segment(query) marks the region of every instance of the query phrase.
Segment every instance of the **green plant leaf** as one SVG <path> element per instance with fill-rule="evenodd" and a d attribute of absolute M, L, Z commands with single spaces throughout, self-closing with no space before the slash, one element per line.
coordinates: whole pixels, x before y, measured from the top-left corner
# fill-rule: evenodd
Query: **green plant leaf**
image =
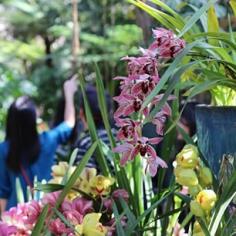
<path fill-rule="evenodd" d="M 128 231 L 127 234 L 128 235 L 130 235 L 140 222 L 148 215 L 159 205 L 165 200 L 169 197 L 174 193 L 175 189 L 174 189 L 172 190 L 171 190 L 166 194 L 154 203 L 147 209 L 143 212 L 143 214 L 139 216 L 132 226 L 130 226 Z"/>
<path fill-rule="evenodd" d="M 105 98 L 105 91 L 103 83 L 101 74 L 97 64 L 95 64 L 96 78 L 96 84 L 98 100 L 104 124 L 106 130 L 109 138 L 111 148 L 113 148 L 116 146 L 116 142 L 112 132 L 111 133 L 111 128 L 108 115 Z M 133 207 L 133 209 L 136 209 L 136 202 L 131 190 L 130 184 L 125 171 L 123 167 L 120 168 L 119 163 L 120 158 L 118 153 L 115 153 L 111 151 L 110 154 L 112 154 L 113 160 L 114 161 L 115 173 L 118 183 L 120 187 L 126 189 L 128 192 L 130 197 L 130 201 Z"/>
<path fill-rule="evenodd" d="M 181 61 L 193 47 L 199 45 L 199 42 L 197 41 L 187 45 L 181 53 L 177 55 L 173 62 L 170 65 L 161 78 L 160 82 L 158 84 L 148 96 L 143 103 L 142 108 L 143 109 L 149 105 L 149 104 L 154 98 L 164 87 L 170 77 L 175 71 L 177 67 L 181 62 Z"/>
<path fill-rule="evenodd" d="M 236 172 L 234 171 L 227 185 L 226 185 L 222 194 L 218 201 L 217 201 L 214 213 L 211 219 L 210 225 L 209 227 L 211 235 L 215 235 L 217 230 L 219 226 L 225 211 L 232 200 L 236 195 Z"/>
<path fill-rule="evenodd" d="M 210 233 L 208 229 L 207 225 L 204 220 L 200 219 L 202 218 L 197 218 L 197 220 L 199 223 L 201 227 L 202 231 L 203 231 L 205 236 L 215 236 L 211 234 Z"/>
<path fill-rule="evenodd" d="M 211 6 L 208 10 L 208 32 L 218 32 L 219 30 L 219 24 L 217 16 L 215 10 L 214 6 Z"/>
<path fill-rule="evenodd" d="M 150 0 L 150 1 L 159 6 L 171 14 L 178 20 L 180 24 L 185 24 L 184 20 L 181 15 L 180 15 L 172 9 L 166 4 L 163 2 L 159 0 Z"/>
<path fill-rule="evenodd" d="M 49 207 L 48 203 L 47 205 L 44 206 L 39 216 L 36 224 L 35 225 L 33 230 L 32 231 L 31 235 L 34 236 L 38 236 L 42 235 L 41 232 L 44 226 L 45 221 L 48 213 Z"/>
<path fill-rule="evenodd" d="M 235 16 L 236 16 L 236 0 L 230 0 L 229 3 L 232 9 Z"/>
<path fill-rule="evenodd" d="M 21 187 L 20 179 L 17 177 L 15 181 L 16 189 L 17 202 L 20 203 L 24 203 L 24 196 L 22 186 Z"/>
<path fill-rule="evenodd" d="M 43 184 L 39 182 L 38 182 L 35 188 L 37 191 L 41 191 L 45 193 L 48 193 L 58 191 L 64 188 L 64 185 L 60 184 L 50 184 L 52 183 Z"/>
<path fill-rule="evenodd" d="M 68 178 L 68 174 L 69 174 L 72 167 L 75 162 L 77 156 L 78 150 L 78 148 L 74 149 L 71 155 L 68 168 L 63 178 L 61 183 L 64 184 L 67 182 Z"/>
<path fill-rule="evenodd" d="M 90 157 L 91 157 L 95 150 L 98 144 L 98 141 L 97 141 L 92 144 L 92 145 L 86 153 L 73 173 L 69 179 L 67 183 L 62 191 L 59 196 L 56 203 L 56 208 L 58 208 L 66 196 L 73 187 L 74 184 L 82 172 L 88 162 Z"/>
<path fill-rule="evenodd" d="M 145 11 L 157 20 L 164 26 L 167 28 L 171 29 L 175 31 L 176 28 L 181 27 L 177 21 L 174 21 L 174 18 L 150 6 L 141 1 L 137 0 L 126 0 L 129 2 Z M 171 21 L 172 23 L 169 22 Z M 178 24 L 178 27 L 177 26 Z"/>
<path fill-rule="evenodd" d="M 110 171 L 107 164 L 106 159 L 103 153 L 101 141 L 100 143 L 97 133 L 95 124 L 93 118 L 91 110 L 89 106 L 89 105 L 85 91 L 85 87 L 84 83 L 83 78 L 81 78 L 80 83 L 81 88 L 83 96 L 84 103 L 85 109 L 86 118 L 88 125 L 89 123 L 88 127 L 91 138 L 93 142 L 98 141 L 98 145 L 96 150 L 95 153 L 96 160 L 99 165 L 104 176 L 109 176 L 111 172 Z"/>
<path fill-rule="evenodd" d="M 116 225 L 116 229 L 117 235 L 122 236 L 126 236 L 127 234 L 125 233 L 123 228 L 121 222 L 122 215 L 119 215 L 119 213 L 116 205 L 114 201 L 112 207 L 115 218 Z"/>
<path fill-rule="evenodd" d="M 182 30 L 178 36 L 179 37 L 181 37 L 191 29 L 194 24 L 198 21 L 202 14 L 208 10 L 213 4 L 217 2 L 217 0 L 210 0 L 201 7 L 188 21 L 187 23 Z"/>

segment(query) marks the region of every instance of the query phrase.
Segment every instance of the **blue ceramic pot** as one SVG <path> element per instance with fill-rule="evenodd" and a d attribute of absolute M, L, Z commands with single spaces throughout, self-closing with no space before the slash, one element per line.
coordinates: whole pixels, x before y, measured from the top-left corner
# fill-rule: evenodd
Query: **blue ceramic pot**
<path fill-rule="evenodd" d="M 236 152 L 236 107 L 227 107 L 221 106 L 221 107 L 202 105 L 197 105 L 196 108 L 196 121 L 198 142 L 198 146 L 200 150 L 203 155 L 208 161 L 215 175 L 219 176 L 218 175 L 220 167 L 220 163 L 224 154 L 230 154 L 235 156 Z"/>

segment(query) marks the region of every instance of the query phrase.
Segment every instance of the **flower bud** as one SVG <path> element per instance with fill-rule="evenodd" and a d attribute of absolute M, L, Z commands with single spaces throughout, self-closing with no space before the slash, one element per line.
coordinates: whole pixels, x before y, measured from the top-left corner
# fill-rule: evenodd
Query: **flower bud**
<path fill-rule="evenodd" d="M 196 174 L 194 170 L 190 169 L 182 168 L 177 166 L 174 172 L 176 177 L 176 182 L 180 184 L 180 185 L 189 186 L 193 186 L 198 185 L 198 179 Z"/>
<path fill-rule="evenodd" d="M 177 154 L 176 158 L 177 162 L 178 165 L 184 168 L 195 168 L 199 161 L 199 154 L 197 149 L 194 145 L 188 144 L 189 145 L 185 145 L 181 152 Z"/>
<path fill-rule="evenodd" d="M 215 192 L 212 190 L 201 190 L 203 191 L 199 192 L 196 199 L 199 204 L 201 205 L 202 209 L 207 210 L 205 211 L 210 211 L 214 206 L 217 198 Z"/>
<path fill-rule="evenodd" d="M 190 204 L 190 209 L 192 213 L 196 216 L 200 217 L 204 217 L 205 213 L 204 215 L 204 211 L 199 203 L 195 200 L 193 201 L 191 201 Z"/>
<path fill-rule="evenodd" d="M 201 227 L 199 223 L 196 221 L 195 222 L 193 228 L 193 234 L 191 235 L 196 236 L 205 236 L 204 232 L 203 232 Z"/>
<path fill-rule="evenodd" d="M 189 194 L 194 197 L 201 191 L 201 187 L 198 185 L 194 185 L 196 186 L 189 186 L 188 189 Z"/>
<path fill-rule="evenodd" d="M 203 168 L 200 168 L 199 174 L 199 178 L 200 184 L 203 186 L 201 187 L 206 187 L 212 184 L 213 180 L 212 179 L 212 174 L 210 169 L 206 167 L 201 167 Z"/>

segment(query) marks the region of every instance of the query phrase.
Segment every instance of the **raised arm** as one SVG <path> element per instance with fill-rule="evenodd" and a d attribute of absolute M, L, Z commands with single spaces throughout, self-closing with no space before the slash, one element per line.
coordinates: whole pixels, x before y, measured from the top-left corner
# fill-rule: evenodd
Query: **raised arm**
<path fill-rule="evenodd" d="M 64 84 L 65 105 L 64 117 L 64 121 L 71 127 L 74 127 L 75 123 L 75 114 L 74 99 L 74 95 L 77 90 L 77 78 L 78 77 L 74 76 L 69 80 L 67 80 Z"/>

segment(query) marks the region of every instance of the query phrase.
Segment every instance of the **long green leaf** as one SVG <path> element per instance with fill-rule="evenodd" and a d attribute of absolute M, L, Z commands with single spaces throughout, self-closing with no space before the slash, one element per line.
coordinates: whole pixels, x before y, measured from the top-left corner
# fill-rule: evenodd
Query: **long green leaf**
<path fill-rule="evenodd" d="M 75 162 L 77 156 L 78 150 L 76 147 L 75 151 L 74 149 L 71 155 L 68 168 L 63 178 L 61 183 L 64 184 L 66 183 L 68 179 L 68 175 L 70 172 L 70 170 Z"/>
<path fill-rule="evenodd" d="M 217 0 L 210 0 L 201 7 L 188 21 L 187 23 L 182 30 L 178 36 L 179 37 L 181 37 L 192 28 L 193 25 L 198 21 L 202 14 L 208 10 L 213 4 L 217 2 Z"/>
<path fill-rule="evenodd" d="M 122 236 L 126 236 L 127 234 L 125 233 L 121 223 L 121 220 L 122 216 L 120 215 L 119 214 L 117 207 L 114 201 L 112 207 L 115 218 L 116 224 L 115 223 L 116 227 L 117 235 Z"/>
<path fill-rule="evenodd" d="M 17 202 L 19 203 L 23 203 L 25 202 L 24 197 L 22 186 L 21 187 L 20 179 L 17 177 L 15 181 L 16 190 Z"/>
<path fill-rule="evenodd" d="M 236 0 L 230 0 L 229 2 L 235 16 L 236 16 Z"/>
<path fill-rule="evenodd" d="M 147 107 L 149 104 L 153 99 L 164 87 L 171 75 L 174 74 L 175 71 L 177 67 L 181 62 L 181 61 L 193 47 L 194 47 L 200 44 L 199 43 L 198 41 L 187 45 L 184 50 L 180 53 L 170 65 L 161 78 L 160 82 L 158 84 L 144 101 L 142 107 L 143 108 Z"/>
<path fill-rule="evenodd" d="M 214 214 L 213 215 L 211 219 L 210 226 L 209 225 L 210 231 L 212 236 L 215 235 L 223 216 L 225 211 L 232 200 L 236 195 L 236 172 L 234 172 L 228 183 L 225 187 L 223 192 L 220 198 L 217 202 L 217 203 Z"/>
<path fill-rule="evenodd" d="M 180 15 L 172 9 L 166 4 L 163 2 L 159 0 L 150 0 L 150 1 L 159 6 L 171 14 L 177 19 L 180 24 L 185 24 L 184 20 L 181 15 Z"/>
<path fill-rule="evenodd" d="M 69 179 L 63 190 L 59 196 L 57 200 L 56 207 L 57 208 L 58 208 L 66 196 L 72 188 L 74 184 L 82 172 L 89 160 L 89 159 L 93 154 L 98 144 L 98 141 L 92 144 L 92 145 L 86 153 L 82 159 Z"/>
<path fill-rule="evenodd" d="M 48 184 L 43 184 L 39 182 L 39 184 L 38 182 L 35 188 L 38 191 L 42 191 L 40 192 L 48 193 L 58 191 L 64 188 L 64 185 L 60 184 L 54 184 L 46 183 Z"/>
<path fill-rule="evenodd" d="M 112 133 L 107 110 L 105 98 L 105 91 L 103 83 L 101 74 L 97 64 L 95 64 L 96 78 L 96 83 L 98 99 L 99 105 L 101 112 L 105 128 L 107 132 L 109 139 L 111 148 L 114 148 L 116 145 L 115 138 L 113 137 L 113 133 Z M 126 189 L 128 192 L 130 197 L 130 201 L 133 207 L 133 209 L 136 209 L 136 206 L 135 199 L 132 193 L 129 180 L 128 179 L 125 171 L 124 168 L 119 166 L 119 160 L 120 158 L 118 153 L 115 153 L 111 151 L 110 153 L 112 154 L 115 169 L 115 173 L 119 186 L 120 187 Z"/>
<path fill-rule="evenodd" d="M 199 223 L 201 227 L 202 231 L 203 231 L 205 236 L 214 236 L 212 235 L 211 235 L 205 222 L 205 220 L 204 222 L 201 218 L 197 218 L 197 220 Z"/>
<path fill-rule="evenodd" d="M 175 189 L 170 191 L 167 194 L 160 199 L 158 200 L 154 203 L 153 203 L 151 207 L 150 207 L 146 210 L 145 210 L 143 214 L 139 216 L 133 225 L 129 227 L 129 230 L 127 235 L 130 235 L 140 222 L 151 212 L 159 205 L 165 200 L 169 197 L 174 193 Z"/>
<path fill-rule="evenodd" d="M 96 127 L 94 122 L 92 114 L 87 98 L 85 91 L 85 87 L 84 83 L 83 78 L 81 78 L 80 83 L 81 88 L 83 96 L 84 103 L 86 116 L 87 123 L 89 124 L 88 127 L 91 138 L 93 142 L 99 140 L 97 133 Z M 95 153 L 96 160 L 100 167 L 102 172 L 105 176 L 109 176 L 110 175 L 110 171 L 105 157 L 103 153 L 101 141 L 98 141 L 98 145 L 96 150 Z"/>
<path fill-rule="evenodd" d="M 151 120 L 162 107 L 167 101 L 169 96 L 173 91 L 176 87 L 176 86 L 180 79 L 182 74 L 188 69 L 194 65 L 204 61 L 198 60 L 200 61 L 197 61 L 191 62 L 186 65 L 182 66 L 173 76 L 171 80 L 170 84 L 167 88 L 164 94 L 164 95 L 157 105 L 152 111 L 149 117 L 148 116 L 148 120 Z"/>
<path fill-rule="evenodd" d="M 44 226 L 45 221 L 48 213 L 49 207 L 48 205 L 45 205 L 42 210 L 42 211 L 39 216 L 36 224 L 35 225 L 33 230 L 32 231 L 31 235 L 34 236 L 38 236 L 42 235 L 41 232 Z"/>
<path fill-rule="evenodd" d="M 148 5 L 141 1 L 135 0 L 126 0 L 129 2 L 145 11 L 157 20 L 164 26 L 167 28 L 174 30 L 176 29 L 176 27 L 168 21 L 166 17 L 163 17 L 164 15 L 167 16 L 167 14 L 165 14 L 162 12 Z"/>

